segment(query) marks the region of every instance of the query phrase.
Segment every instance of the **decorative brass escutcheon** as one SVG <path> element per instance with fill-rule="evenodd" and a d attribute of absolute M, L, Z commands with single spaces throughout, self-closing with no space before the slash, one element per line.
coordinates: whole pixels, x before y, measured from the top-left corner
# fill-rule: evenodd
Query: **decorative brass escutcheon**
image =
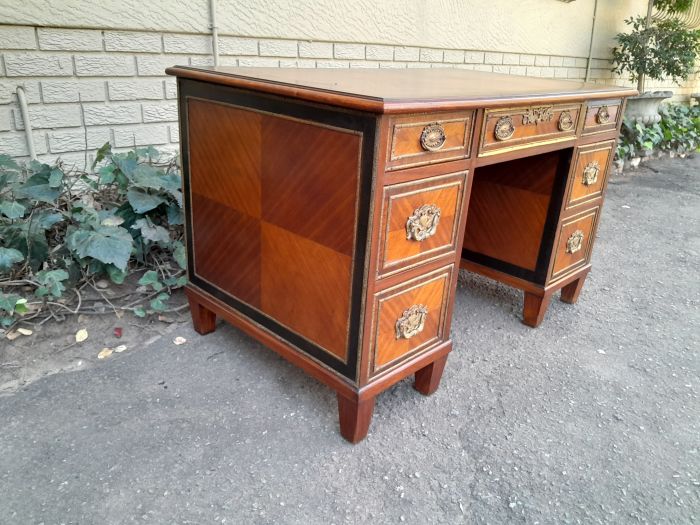
<path fill-rule="evenodd" d="M 507 115 L 499 118 L 495 124 L 494 133 L 496 139 L 501 141 L 509 139 L 512 137 L 515 131 L 515 126 L 514 126 L 512 117 Z"/>
<path fill-rule="evenodd" d="M 413 214 L 407 219 L 406 226 L 406 236 L 407 240 L 423 241 L 435 234 L 441 215 L 441 210 L 437 205 L 431 204 L 426 204 L 414 210 Z"/>
<path fill-rule="evenodd" d="M 566 253 L 573 254 L 581 250 L 583 245 L 584 236 L 584 232 L 581 230 L 577 230 L 571 234 L 566 243 Z"/>
<path fill-rule="evenodd" d="M 553 111 L 551 106 L 545 106 L 543 107 L 538 107 L 530 108 L 524 113 L 522 117 L 522 121 L 523 125 L 533 124 L 537 124 L 543 122 L 548 122 L 552 120 L 553 116 Z"/>
<path fill-rule="evenodd" d="M 558 122 L 558 127 L 560 131 L 571 131 L 574 127 L 574 120 L 569 111 L 563 111 L 560 115 Z"/>
<path fill-rule="evenodd" d="M 600 124 L 604 124 L 609 122 L 610 120 L 610 114 L 607 105 L 602 105 L 598 110 L 598 111 L 596 115 L 596 121 Z"/>
<path fill-rule="evenodd" d="M 585 166 L 582 174 L 582 185 L 589 186 L 596 183 L 598 179 L 598 175 L 600 171 L 600 166 L 598 161 L 594 160 Z"/>
<path fill-rule="evenodd" d="M 412 306 L 403 312 L 403 313 L 396 322 L 396 339 L 408 339 L 423 331 L 428 309 L 426 306 L 419 304 Z"/>
<path fill-rule="evenodd" d="M 423 129 L 420 136 L 420 143 L 422 148 L 428 151 L 439 151 L 444 145 L 446 140 L 446 136 L 444 128 L 440 123 L 435 122 L 427 125 Z"/>

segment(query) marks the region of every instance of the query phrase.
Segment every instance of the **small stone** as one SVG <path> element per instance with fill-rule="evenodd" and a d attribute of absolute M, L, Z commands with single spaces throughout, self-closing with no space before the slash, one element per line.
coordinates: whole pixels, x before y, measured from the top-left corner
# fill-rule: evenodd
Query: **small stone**
<path fill-rule="evenodd" d="M 106 280 L 102 279 L 100 280 L 99 280 L 95 283 L 96 287 L 101 289 L 105 289 L 109 287 L 109 282 Z"/>

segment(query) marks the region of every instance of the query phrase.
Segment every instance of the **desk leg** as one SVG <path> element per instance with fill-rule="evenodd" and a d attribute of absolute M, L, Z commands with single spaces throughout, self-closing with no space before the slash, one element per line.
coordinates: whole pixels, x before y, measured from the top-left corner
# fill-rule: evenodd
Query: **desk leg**
<path fill-rule="evenodd" d="M 587 273 L 576 280 L 568 284 L 561 289 L 561 300 L 566 303 L 574 304 L 578 298 L 584 283 L 587 276 Z"/>
<path fill-rule="evenodd" d="M 540 295 L 530 292 L 524 292 L 523 323 L 533 328 L 539 326 L 543 319 L 551 299 L 552 292 L 550 291 Z"/>
<path fill-rule="evenodd" d="M 339 416 L 340 430 L 342 436 L 348 441 L 354 444 L 362 440 L 366 437 L 372 417 L 375 404 L 375 397 L 371 397 L 366 399 L 360 399 L 356 396 L 354 399 L 350 399 L 338 393 L 337 395 Z"/>
<path fill-rule="evenodd" d="M 216 314 L 199 303 L 192 297 L 188 293 L 188 299 L 190 307 L 193 325 L 196 332 L 203 335 L 213 332 L 215 330 L 216 318 Z"/>
<path fill-rule="evenodd" d="M 447 355 L 444 356 L 437 359 L 430 364 L 416 372 L 415 377 L 414 388 L 423 395 L 431 395 L 436 391 L 439 385 L 447 359 Z"/>

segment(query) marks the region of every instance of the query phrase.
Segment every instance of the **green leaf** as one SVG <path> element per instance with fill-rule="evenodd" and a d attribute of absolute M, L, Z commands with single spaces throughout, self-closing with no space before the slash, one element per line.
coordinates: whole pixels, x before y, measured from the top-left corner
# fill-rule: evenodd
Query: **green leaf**
<path fill-rule="evenodd" d="M 28 312 L 29 310 L 26 303 L 27 303 L 27 299 L 25 298 L 19 298 L 16 302 L 14 308 L 15 313 L 22 315 Z"/>
<path fill-rule="evenodd" d="M 130 257 L 134 241 L 128 231 L 120 227 L 100 226 L 93 231 L 79 229 L 69 235 L 66 239 L 67 247 L 81 258 L 89 257 L 106 264 L 113 264 L 118 270 L 125 270 Z"/>
<path fill-rule="evenodd" d="M 167 209 L 167 216 L 168 224 L 172 226 L 179 225 L 183 225 L 184 219 L 181 207 L 174 203 L 171 203 Z"/>
<path fill-rule="evenodd" d="M 150 194 L 143 190 L 136 188 L 129 188 L 127 192 L 127 198 L 133 209 L 138 213 L 142 214 L 155 208 L 166 201 L 164 198 L 158 195 Z"/>
<path fill-rule="evenodd" d="M 111 164 L 101 168 L 98 172 L 99 183 L 105 185 L 113 183 L 115 179 L 115 174 L 114 172 L 116 167 Z"/>
<path fill-rule="evenodd" d="M 15 195 L 37 201 L 53 204 L 60 194 L 60 189 L 50 187 L 48 180 L 48 174 L 39 173 L 32 176 L 15 190 Z"/>
<path fill-rule="evenodd" d="M 161 293 L 154 299 L 150 303 L 151 308 L 155 311 L 162 311 L 168 308 L 165 302 L 171 297 L 166 293 Z"/>
<path fill-rule="evenodd" d="M 0 247 L 0 269 L 4 270 L 8 270 L 15 264 L 24 260 L 24 254 L 17 249 L 11 248 Z"/>
<path fill-rule="evenodd" d="M 52 188 L 57 188 L 61 186 L 63 180 L 64 174 L 60 169 L 54 168 L 51 172 L 48 181 L 49 186 Z"/>
<path fill-rule="evenodd" d="M 16 170 L 16 171 L 20 170 L 20 166 L 8 155 L 4 154 L 0 154 L 0 169 Z"/>
<path fill-rule="evenodd" d="M 123 284 L 125 279 L 128 274 L 128 271 L 119 269 L 112 264 L 105 265 L 105 269 L 109 277 L 112 282 L 119 285 Z"/>
<path fill-rule="evenodd" d="M 39 230 L 48 230 L 58 223 L 64 220 L 64 216 L 60 213 L 52 213 L 48 210 L 41 210 L 35 214 L 32 220 L 32 224 L 36 226 Z"/>
<path fill-rule="evenodd" d="M 187 260 L 185 247 L 182 242 L 178 241 L 174 241 L 172 244 L 173 249 L 172 253 L 174 258 L 178 264 L 182 269 L 187 269 Z"/>
<path fill-rule="evenodd" d="M 163 285 L 159 279 L 159 274 L 153 270 L 149 270 L 144 274 L 138 282 L 139 285 L 148 286 L 150 285 L 155 291 L 159 291 L 163 289 Z"/>
<path fill-rule="evenodd" d="M 10 219 L 17 219 L 23 217 L 26 211 L 25 207 L 16 201 L 5 201 L 0 204 L 0 213 L 1 213 Z"/>
<path fill-rule="evenodd" d="M 92 167 L 93 170 L 96 165 L 107 157 L 111 155 L 111 144 L 108 142 L 101 147 L 96 151 L 96 155 Z"/>
<path fill-rule="evenodd" d="M 42 297 L 48 295 L 54 298 L 59 298 L 65 290 L 65 287 L 62 282 L 70 278 L 67 271 L 60 269 L 54 270 L 44 270 L 37 273 L 35 278 L 41 286 L 34 292 L 37 297 Z"/>
<path fill-rule="evenodd" d="M 156 225 L 148 218 L 144 218 L 136 221 L 132 227 L 132 229 L 140 230 L 143 238 L 144 239 L 151 242 L 157 242 L 168 243 L 170 239 L 169 231 L 161 226 Z"/>
<path fill-rule="evenodd" d="M 139 307 L 134 308 L 133 312 L 137 317 L 141 317 L 142 318 L 146 316 L 146 312 L 144 308 L 139 306 Z"/>

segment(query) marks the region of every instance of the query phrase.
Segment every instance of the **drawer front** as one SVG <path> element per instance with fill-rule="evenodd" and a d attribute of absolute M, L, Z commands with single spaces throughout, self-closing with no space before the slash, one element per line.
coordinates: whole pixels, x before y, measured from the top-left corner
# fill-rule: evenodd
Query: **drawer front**
<path fill-rule="evenodd" d="M 577 148 L 575 159 L 569 179 L 566 196 L 566 206 L 567 210 L 586 203 L 602 196 L 605 189 L 610 164 L 612 160 L 615 141 L 605 142 Z"/>
<path fill-rule="evenodd" d="M 380 292 L 375 297 L 373 308 L 374 316 L 371 376 L 384 371 L 447 339 L 445 328 L 454 264 Z"/>
<path fill-rule="evenodd" d="M 463 112 L 413 115 L 405 117 L 396 117 L 391 119 L 389 127 L 389 146 L 386 167 L 387 171 L 435 163 L 468 158 L 471 140 L 473 111 Z"/>
<path fill-rule="evenodd" d="M 615 130 L 617 127 L 621 112 L 622 102 L 619 98 L 614 100 L 591 102 L 590 101 L 587 108 L 583 131 L 582 135 L 587 135 Z"/>
<path fill-rule="evenodd" d="M 385 187 L 383 201 L 380 246 L 377 273 L 382 276 L 415 266 L 455 251 L 458 241 L 457 231 L 459 226 L 467 177 L 467 172 L 459 172 L 453 174 Z"/>
<path fill-rule="evenodd" d="M 562 221 L 555 244 L 555 252 L 551 275 L 551 280 L 557 279 L 583 266 L 589 262 L 596 228 L 600 211 L 600 206 L 594 208 L 573 216 Z"/>
<path fill-rule="evenodd" d="M 484 156 L 507 150 L 520 149 L 575 138 L 581 109 L 581 104 L 563 104 L 552 106 L 537 106 L 491 110 L 486 110 L 481 132 L 479 151 L 479 156 Z"/>

